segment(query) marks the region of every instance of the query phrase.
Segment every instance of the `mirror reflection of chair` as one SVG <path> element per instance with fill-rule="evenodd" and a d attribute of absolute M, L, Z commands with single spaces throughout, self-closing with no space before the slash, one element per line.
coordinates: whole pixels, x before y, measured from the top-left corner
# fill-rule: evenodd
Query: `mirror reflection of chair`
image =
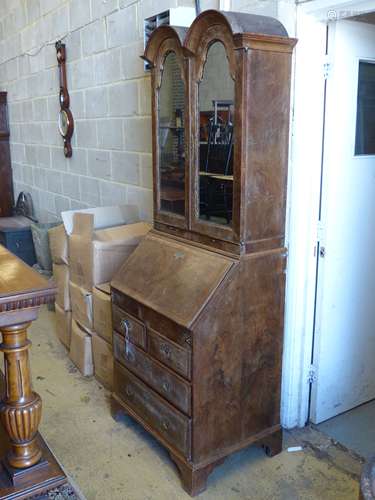
<path fill-rule="evenodd" d="M 160 203 L 163 210 L 183 215 L 185 210 L 185 158 L 184 135 L 184 84 L 180 75 L 181 69 L 179 65 L 178 60 L 174 52 L 169 52 L 166 56 L 164 62 L 164 66 L 159 96 L 159 122 L 158 126 L 159 134 L 159 148 L 160 184 L 161 188 L 160 197 Z"/>
<path fill-rule="evenodd" d="M 206 216 L 207 220 L 214 216 L 217 220 L 225 219 L 228 225 L 232 217 L 233 191 L 233 130 L 234 130 L 232 117 L 233 113 L 233 100 L 212 100 L 214 110 L 209 114 L 204 112 L 201 121 L 201 138 L 207 137 L 207 142 L 201 141 L 200 148 L 200 213 Z M 203 122 L 206 117 L 206 123 Z"/>

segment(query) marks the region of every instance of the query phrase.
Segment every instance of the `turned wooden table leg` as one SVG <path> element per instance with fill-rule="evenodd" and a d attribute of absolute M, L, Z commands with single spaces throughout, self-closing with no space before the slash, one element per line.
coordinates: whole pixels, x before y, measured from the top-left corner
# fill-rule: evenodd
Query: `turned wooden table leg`
<path fill-rule="evenodd" d="M 11 446 L 6 458 L 10 466 L 17 469 L 29 468 L 41 460 L 42 453 L 37 442 L 36 437 L 41 417 L 42 403 L 40 396 L 32 390 L 28 351 L 32 343 L 27 338 L 27 329 L 31 323 L 24 323 L 19 325 L 0 327 L 3 339 L 0 349 L 4 354 L 5 370 L 5 395 L 0 407 L 1 421 L 10 439 Z"/>

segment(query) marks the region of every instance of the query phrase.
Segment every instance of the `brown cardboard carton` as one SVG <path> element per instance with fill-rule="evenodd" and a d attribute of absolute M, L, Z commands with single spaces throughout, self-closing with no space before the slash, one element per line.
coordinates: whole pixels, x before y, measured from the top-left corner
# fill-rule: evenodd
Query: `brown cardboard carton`
<path fill-rule="evenodd" d="M 55 282 L 57 286 L 57 292 L 55 302 L 60 308 L 66 311 L 71 311 L 71 306 L 69 288 L 69 267 L 65 264 L 53 264 L 53 277 Z"/>
<path fill-rule="evenodd" d="M 79 323 L 81 327 L 82 327 L 92 333 L 93 328 L 93 316 L 92 297 L 92 293 L 70 281 L 69 286 L 71 303 L 73 319 Z"/>
<path fill-rule="evenodd" d="M 66 233 L 68 236 L 68 241 L 74 232 L 74 237 L 72 240 L 73 247 L 77 235 L 81 238 L 81 248 L 83 248 L 86 240 L 87 246 L 87 250 L 85 253 L 85 258 L 90 260 L 87 264 L 90 269 L 91 264 L 91 249 L 89 244 L 93 240 L 95 230 L 133 223 L 139 221 L 139 210 L 137 206 L 133 205 L 119 205 L 107 207 L 99 207 L 81 210 L 73 210 L 62 212 L 61 215 Z M 79 277 L 81 275 L 80 262 L 73 258 L 73 264 L 75 268 L 73 272 L 75 276 L 73 280 L 75 283 L 88 289 L 93 288 L 84 283 Z"/>
<path fill-rule="evenodd" d="M 94 333 L 92 336 L 92 344 L 93 350 L 94 368 L 95 376 L 100 383 L 106 388 L 111 391 L 113 386 L 113 357 L 112 346 L 107 342 L 99 336 Z"/>
<path fill-rule="evenodd" d="M 56 322 L 56 328 L 58 337 L 61 342 L 68 350 L 70 349 L 71 335 L 71 331 L 72 313 L 69 311 L 65 311 L 57 304 L 55 304 Z"/>
<path fill-rule="evenodd" d="M 104 283 L 96 286 L 93 290 L 93 323 L 94 331 L 111 345 L 112 343 L 112 322 L 111 301 L 110 288 L 109 283 Z"/>
<path fill-rule="evenodd" d="M 72 318 L 71 342 L 70 347 L 70 351 L 69 356 L 71 360 L 76 366 L 84 376 L 89 376 L 93 375 L 94 371 L 92 351 L 92 343 L 91 336 L 81 329 L 76 321 Z"/>
<path fill-rule="evenodd" d="M 121 266 L 124 261 L 133 251 L 150 229 L 150 225 L 142 222 L 103 229 L 93 231 L 93 215 L 84 213 L 75 213 L 74 219 L 73 231 L 69 238 L 69 248 L 71 280 L 76 284 L 90 291 L 95 285 L 110 281 Z"/>
<path fill-rule="evenodd" d="M 68 237 L 66 233 L 65 228 L 63 224 L 52 228 L 48 231 L 50 251 L 51 252 L 52 262 L 56 264 L 69 264 L 68 255 Z"/>

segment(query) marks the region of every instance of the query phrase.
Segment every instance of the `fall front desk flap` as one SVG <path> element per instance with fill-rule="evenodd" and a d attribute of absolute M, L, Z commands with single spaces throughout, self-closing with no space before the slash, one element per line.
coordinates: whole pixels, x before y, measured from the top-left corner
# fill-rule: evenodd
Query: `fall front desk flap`
<path fill-rule="evenodd" d="M 180 325 L 189 328 L 222 280 L 234 264 L 235 260 L 161 236 L 149 233 L 126 261 L 111 283 L 113 288 L 131 297 L 139 302 L 171 319 Z"/>

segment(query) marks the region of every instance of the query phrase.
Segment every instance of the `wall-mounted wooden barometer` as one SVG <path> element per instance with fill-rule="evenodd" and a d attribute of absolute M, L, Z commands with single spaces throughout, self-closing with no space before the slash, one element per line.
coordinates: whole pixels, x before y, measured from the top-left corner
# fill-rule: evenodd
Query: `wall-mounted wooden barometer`
<path fill-rule="evenodd" d="M 270 456 L 281 451 L 280 398 L 286 256 L 284 244 L 289 127 L 291 62 L 294 43 L 278 20 L 255 15 L 209 10 L 199 15 L 188 30 L 166 26 L 158 27 L 149 39 L 144 56 L 151 66 L 152 82 L 154 204 L 154 227 L 124 264 L 111 283 L 114 327 L 114 370 L 113 415 L 125 410 L 166 447 L 179 470 L 184 489 L 193 496 L 205 489 L 208 474 L 230 454 L 251 444 L 262 445 Z"/>
<path fill-rule="evenodd" d="M 64 154 L 67 158 L 72 156 L 71 138 L 74 130 L 74 121 L 73 116 L 69 108 L 70 100 L 67 87 L 66 66 L 66 51 L 65 44 L 58 40 L 55 45 L 56 48 L 59 71 L 60 91 L 59 95 L 60 109 L 58 123 L 59 131 L 64 141 Z"/>

